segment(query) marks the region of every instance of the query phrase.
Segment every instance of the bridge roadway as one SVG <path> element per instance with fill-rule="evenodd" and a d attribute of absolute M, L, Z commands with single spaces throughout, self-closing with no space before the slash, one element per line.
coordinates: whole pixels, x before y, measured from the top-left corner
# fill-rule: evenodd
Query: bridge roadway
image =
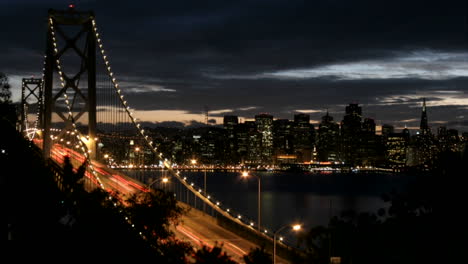
<path fill-rule="evenodd" d="M 202 247 L 202 245 L 206 245 L 210 247 L 214 246 L 216 242 L 223 245 L 223 250 L 236 261 L 240 263 L 244 263 L 242 257 L 257 246 L 251 242 L 232 232 L 218 225 L 215 218 L 196 209 L 191 207 L 185 203 L 179 202 L 180 205 L 186 209 L 187 213 L 182 216 L 179 223 L 175 223 L 171 227 L 177 238 L 183 241 L 189 242 L 197 249 Z M 117 192 L 124 197 L 138 192 L 147 190 L 144 184 L 135 179 L 123 174 L 123 173 L 115 171 L 100 163 L 93 161 L 94 168 L 105 188 L 112 194 Z M 52 149 L 51 157 L 60 164 L 63 164 L 64 158 L 67 154 L 71 159 L 72 164 L 76 167 L 80 165 L 84 160 L 83 156 L 74 150 L 56 144 Z M 290 263 L 282 258 L 277 257 L 277 263 Z M 87 172 L 86 177 L 92 179 L 91 175 Z"/>
<path fill-rule="evenodd" d="M 180 223 L 177 225 L 171 226 L 171 230 L 175 232 L 177 238 L 183 241 L 189 242 L 196 248 L 201 248 L 203 244 L 211 247 L 215 245 L 216 241 L 218 244 L 223 243 L 223 250 L 236 261 L 240 263 L 244 263 L 243 258 L 250 250 L 259 246 L 230 231 L 218 225 L 215 218 L 194 208 L 189 206 L 184 203 L 180 202 L 180 205 L 185 208 L 189 208 L 188 213 L 182 216 Z M 277 263 L 285 264 L 289 262 L 282 258 L 277 256 Z"/>

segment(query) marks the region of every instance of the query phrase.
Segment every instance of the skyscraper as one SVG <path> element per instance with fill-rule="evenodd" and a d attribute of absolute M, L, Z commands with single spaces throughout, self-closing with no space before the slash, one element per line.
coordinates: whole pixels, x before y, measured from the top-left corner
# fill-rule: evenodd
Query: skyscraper
<path fill-rule="evenodd" d="M 307 127 L 310 123 L 310 115 L 302 113 L 299 113 L 294 115 L 294 123 L 297 125 L 295 126 Z"/>
<path fill-rule="evenodd" d="M 352 165 L 359 165 L 362 160 L 360 148 L 361 148 L 361 122 L 362 108 L 356 104 L 352 103 L 345 108 L 346 113 L 342 122 L 341 123 L 341 156 L 344 160 L 346 164 Z"/>
<path fill-rule="evenodd" d="M 322 117 L 322 120 L 318 128 L 317 147 L 316 149 L 318 153 L 318 161 L 338 161 L 338 150 L 339 130 L 339 126 L 333 121 L 333 117 L 329 115 L 328 110 L 326 115 Z"/>
<path fill-rule="evenodd" d="M 411 158 L 412 159 L 408 158 L 408 162 L 410 166 L 419 166 L 425 169 L 431 168 L 434 164 L 435 158 L 437 154 L 436 142 L 435 138 L 430 129 L 428 125 L 428 119 L 426 109 L 426 105 L 425 98 L 423 98 L 423 101 L 421 117 L 420 128 L 419 132 L 413 139 L 409 151 Z"/>
<path fill-rule="evenodd" d="M 254 121 L 246 121 L 246 122 L 238 124 L 235 129 L 237 150 L 237 154 L 239 159 L 241 163 L 255 163 L 255 164 L 260 162 L 260 152 L 261 134 L 257 131 L 257 127 Z"/>
<path fill-rule="evenodd" d="M 230 129 L 237 125 L 239 122 L 238 116 L 232 115 L 225 115 L 223 119 L 223 125 L 225 129 Z"/>
<path fill-rule="evenodd" d="M 314 126 L 310 122 L 310 115 L 302 113 L 296 114 L 294 116 L 293 130 L 292 130 L 295 153 L 299 162 L 309 162 L 312 158 L 312 153 L 314 145 L 315 137 L 315 133 Z"/>
<path fill-rule="evenodd" d="M 387 124 L 383 124 L 382 127 L 382 131 L 381 133 L 384 138 L 386 138 L 390 133 L 394 133 L 394 127 L 391 125 Z"/>
<path fill-rule="evenodd" d="M 293 154 L 294 153 L 293 136 L 293 131 L 294 123 L 287 119 L 277 119 L 273 121 L 273 137 L 274 159 L 276 164 L 285 163 L 297 162 L 297 160 Z"/>
<path fill-rule="evenodd" d="M 458 151 L 460 140 L 457 129 L 448 129 L 444 126 L 440 126 L 438 130 L 437 138 L 438 148 L 441 151 L 445 151 L 449 150 L 454 152 Z"/>
<path fill-rule="evenodd" d="M 263 164 L 272 162 L 273 146 L 273 116 L 268 114 L 263 113 L 255 116 L 255 123 L 258 131 L 261 135 L 260 153 L 260 157 Z"/>
<path fill-rule="evenodd" d="M 224 153 L 227 158 L 227 160 L 231 160 L 231 163 L 237 163 L 238 161 L 237 148 L 237 140 L 236 133 L 235 129 L 239 122 L 238 117 L 239 116 L 230 115 L 226 115 L 228 116 L 224 116 L 223 123 L 227 138 L 225 153 Z"/>
<path fill-rule="evenodd" d="M 376 165 L 379 157 L 380 157 L 379 152 L 381 145 L 381 140 L 378 140 L 378 136 L 376 134 L 376 125 L 374 119 L 370 118 L 365 118 L 362 124 L 362 130 L 360 138 L 361 142 L 359 152 L 360 150 L 360 154 L 362 161 L 362 165 Z"/>
<path fill-rule="evenodd" d="M 276 155 L 292 154 L 293 148 L 292 131 L 293 124 L 290 120 L 286 119 L 278 119 L 273 121 L 273 139 L 275 156 Z"/>
<path fill-rule="evenodd" d="M 430 133 L 430 130 L 428 125 L 428 121 L 426 109 L 426 105 L 425 98 L 423 98 L 423 103 L 421 116 L 420 127 L 420 133 L 424 135 Z"/>
<path fill-rule="evenodd" d="M 395 169 L 400 169 L 406 165 L 407 157 L 407 152 L 406 152 L 408 144 L 409 139 L 407 134 L 404 129 L 401 133 L 390 133 L 387 135 L 386 148 L 386 155 L 387 161 L 390 166 Z"/>

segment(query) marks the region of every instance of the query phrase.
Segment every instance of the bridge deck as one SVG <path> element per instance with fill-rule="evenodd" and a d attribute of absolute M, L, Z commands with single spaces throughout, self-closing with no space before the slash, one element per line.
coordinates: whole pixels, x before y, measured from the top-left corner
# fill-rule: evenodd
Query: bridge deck
<path fill-rule="evenodd" d="M 175 233 L 178 239 L 189 242 L 196 248 L 201 248 L 202 245 L 206 245 L 211 247 L 215 245 L 215 242 L 222 243 L 223 247 L 227 254 L 240 263 L 244 263 L 242 257 L 247 254 L 251 250 L 259 246 L 232 232 L 218 225 L 216 219 L 208 214 L 188 206 L 187 204 L 180 202 L 180 205 L 185 208 L 189 208 L 188 213 L 182 216 L 181 221 L 177 226 L 172 226 L 171 228 Z M 277 264 L 281 263 L 285 264 L 290 263 L 284 259 L 277 256 Z"/>
<path fill-rule="evenodd" d="M 217 242 L 223 245 L 223 249 L 236 261 L 240 263 L 244 263 L 243 258 L 250 250 L 260 246 L 218 225 L 216 218 L 190 206 L 185 203 L 179 201 L 179 205 L 186 209 L 187 213 L 183 215 L 177 225 L 172 225 L 171 229 L 175 234 L 177 238 L 183 241 L 189 242 L 196 248 L 201 248 L 203 244 L 212 247 Z M 118 171 L 113 170 L 98 162 L 93 161 L 94 168 L 98 174 L 101 181 L 104 185 L 106 190 L 112 193 L 119 193 L 122 198 L 136 192 L 144 191 L 146 188 L 145 184 Z M 79 166 L 84 160 L 82 155 L 70 149 L 55 145 L 52 151 L 51 157 L 59 164 L 63 164 L 63 156 L 69 156 L 74 166 Z M 284 259 L 277 256 L 277 263 L 290 263 Z M 93 178 L 89 173 L 87 176 Z"/>

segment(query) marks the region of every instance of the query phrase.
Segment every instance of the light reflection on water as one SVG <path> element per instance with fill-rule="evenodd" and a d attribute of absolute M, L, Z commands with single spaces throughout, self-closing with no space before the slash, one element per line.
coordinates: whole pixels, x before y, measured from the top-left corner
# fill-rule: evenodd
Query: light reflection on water
<path fill-rule="evenodd" d="M 301 222 L 307 229 L 320 225 L 327 225 L 331 216 L 338 215 L 343 211 L 347 210 L 375 212 L 380 208 L 388 206 L 380 198 L 383 193 L 388 192 L 394 188 L 398 190 L 403 190 L 412 177 L 400 174 L 381 173 L 343 174 L 345 173 L 326 174 L 271 172 L 255 172 L 261 179 L 261 223 L 271 231 L 289 223 Z M 213 197 L 224 205 L 257 223 L 257 213 L 258 183 L 257 178 L 243 179 L 238 172 L 217 172 L 207 171 L 207 192 Z M 132 171 L 127 173 L 145 182 L 151 182 L 163 174 L 159 171 Z M 181 172 L 182 177 L 186 176 L 189 182 L 194 182 L 196 186 L 203 188 L 204 172 Z"/>

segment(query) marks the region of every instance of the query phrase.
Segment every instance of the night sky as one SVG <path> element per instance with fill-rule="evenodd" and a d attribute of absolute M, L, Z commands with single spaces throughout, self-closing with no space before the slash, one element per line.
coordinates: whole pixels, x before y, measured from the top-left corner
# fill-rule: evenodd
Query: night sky
<path fill-rule="evenodd" d="M 420 119 L 422 98 L 426 98 L 430 126 L 435 131 L 441 125 L 457 129 L 461 132 L 468 131 L 468 48 L 467 1 L 438 1 L 312 0 L 198 1 L 140 1 L 84 1 L 74 1 L 77 10 L 94 10 L 98 27 L 115 74 L 136 113 L 140 120 L 167 124 L 195 124 L 204 120 L 203 112 L 206 105 L 210 111 L 210 117 L 220 125 L 223 115 L 230 114 L 238 115 L 243 121 L 251 119 L 258 113 L 270 113 L 276 118 L 292 118 L 296 112 L 309 113 L 314 123 L 318 122 L 327 109 L 336 121 L 341 121 L 346 105 L 353 102 L 363 106 L 363 117 L 375 118 L 377 125 L 392 124 L 398 129 L 405 127 L 418 128 Z M 0 70 L 10 77 L 14 102 L 19 100 L 21 77 L 41 76 L 45 44 L 48 8 L 66 9 L 70 1 L 0 0 L 0 22 L 2 34 L 0 38 Z"/>

